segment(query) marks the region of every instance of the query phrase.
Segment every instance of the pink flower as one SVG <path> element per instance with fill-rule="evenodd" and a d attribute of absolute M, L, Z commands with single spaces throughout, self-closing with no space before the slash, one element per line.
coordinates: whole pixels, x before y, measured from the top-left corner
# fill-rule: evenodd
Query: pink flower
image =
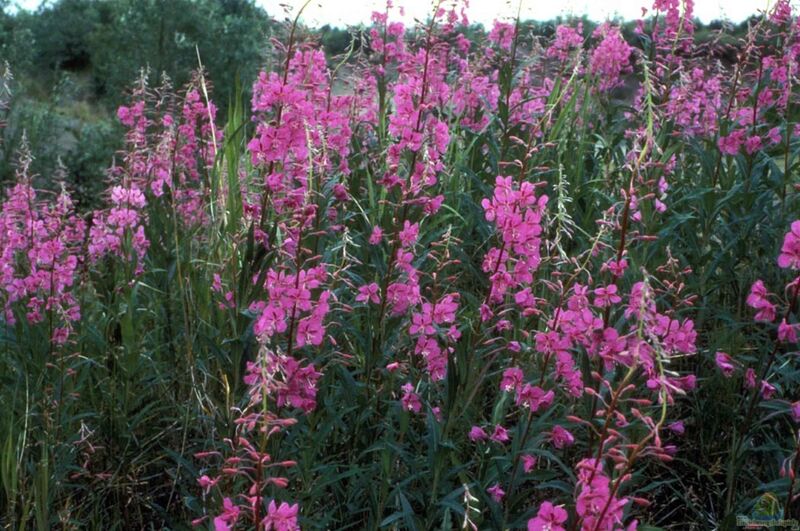
<path fill-rule="evenodd" d="M 493 197 L 481 200 L 486 220 L 494 223 L 501 239 L 505 243 L 500 247 L 493 247 L 485 254 L 482 268 L 490 277 L 491 286 L 488 303 L 500 303 L 507 292 L 523 291 L 520 302 L 531 303 L 530 299 L 525 296 L 524 285 L 532 282 L 534 273 L 541 261 L 540 251 L 542 228 L 541 223 L 548 196 L 535 196 L 535 188 L 531 183 L 523 182 L 517 188 L 511 176 L 496 176 Z M 481 316 L 485 321 L 493 315 L 489 306 L 481 308 Z"/>
<path fill-rule="evenodd" d="M 512 367 L 504 370 L 500 385 L 500 391 L 507 391 L 516 390 L 521 383 L 524 377 L 523 371 L 520 368 Z"/>
<path fill-rule="evenodd" d="M 751 155 L 760 149 L 762 145 L 762 141 L 761 136 L 755 135 L 747 138 L 745 142 L 745 149 L 747 153 Z"/>
<path fill-rule="evenodd" d="M 694 353 L 695 349 L 695 342 L 697 334 L 694 328 L 693 321 L 688 319 L 681 323 L 676 320 L 671 320 L 665 317 L 659 321 L 666 327 L 663 343 L 664 348 L 668 351 L 677 351 L 686 354 Z"/>
<path fill-rule="evenodd" d="M 302 409 L 306 413 L 310 413 L 316 406 L 317 381 L 322 374 L 316 370 L 312 363 L 301 367 L 298 361 L 290 357 L 277 357 L 270 361 L 275 363 L 275 368 L 283 378 L 283 385 L 278 386 L 276 402 L 278 407 L 289 406 Z M 250 364 L 244 380 L 249 386 L 257 383 L 263 373 L 264 369 L 257 364 Z"/>
<path fill-rule="evenodd" d="M 140 191 L 136 185 L 131 185 L 128 189 L 121 186 L 114 186 L 111 191 L 111 201 L 116 205 L 138 208 L 142 208 L 145 206 L 146 202 L 144 194 Z"/>
<path fill-rule="evenodd" d="M 783 268 L 800 269 L 800 219 L 792 223 L 790 232 L 785 235 L 783 245 L 778 260 L 779 267 Z"/>
<path fill-rule="evenodd" d="M 379 244 L 382 240 L 383 234 L 382 230 L 380 226 L 374 226 L 368 241 L 371 245 L 375 245 Z"/>
<path fill-rule="evenodd" d="M 772 9 L 769 13 L 769 19 L 773 24 L 782 25 L 791 19 L 792 13 L 791 3 L 787 0 L 778 0 Z"/>
<path fill-rule="evenodd" d="M 325 330 L 322 323 L 322 316 L 315 313 L 310 316 L 302 319 L 298 322 L 296 339 L 295 343 L 298 348 L 301 348 L 308 344 L 315 346 L 319 346 L 323 340 Z"/>
<path fill-rule="evenodd" d="M 595 299 L 594 300 L 594 305 L 602 308 L 607 307 L 620 302 L 622 298 L 617 295 L 618 289 L 616 285 L 612 284 L 606 287 L 600 287 L 594 290 Z"/>
<path fill-rule="evenodd" d="M 493 433 L 490 438 L 493 441 L 499 443 L 504 443 L 509 441 L 509 436 L 508 432 L 504 427 L 500 425 L 496 425 Z"/>
<path fill-rule="evenodd" d="M 488 435 L 483 429 L 478 426 L 472 426 L 472 427 L 468 435 L 469 439 L 474 442 L 488 439 Z"/>
<path fill-rule="evenodd" d="M 502 49 L 508 51 L 512 50 L 511 49 L 515 33 L 515 26 L 512 24 L 495 20 L 493 23 L 493 27 L 488 36 L 490 42 L 494 43 Z"/>
<path fill-rule="evenodd" d="M 221 514 L 214 518 L 215 531 L 230 531 L 235 525 L 240 513 L 240 508 L 232 502 L 230 498 L 224 498 L 223 503 L 223 511 Z"/>
<path fill-rule="evenodd" d="M 579 23 L 576 28 L 566 25 L 559 25 L 556 29 L 555 39 L 546 52 L 547 57 L 556 58 L 563 62 L 569 58 L 573 50 L 581 48 L 583 44 L 583 35 L 582 37 L 583 28 L 582 23 Z"/>
<path fill-rule="evenodd" d="M 752 286 L 746 302 L 749 306 L 758 310 L 754 318 L 758 321 L 773 322 L 776 317 L 776 306 L 770 302 L 768 298 L 770 294 L 767 290 L 762 280 L 756 280 Z"/>
<path fill-rule="evenodd" d="M 403 228 L 398 235 L 401 243 L 403 247 L 410 247 L 414 245 L 418 237 L 419 231 L 419 224 L 417 223 L 412 224 L 406 220 Z"/>
<path fill-rule="evenodd" d="M 746 388 L 751 389 L 755 388 L 756 384 L 756 374 L 753 368 L 748 368 L 745 373 L 744 383 Z"/>
<path fill-rule="evenodd" d="M 537 459 L 534 455 L 525 454 L 521 457 L 523 464 L 523 469 L 525 473 L 529 473 L 533 470 L 537 463 Z"/>
<path fill-rule="evenodd" d="M 432 309 L 431 314 L 433 322 L 440 325 L 455 322 L 456 318 L 456 313 L 459 307 L 458 303 L 459 297 L 458 293 L 453 293 L 442 296 Z"/>
<path fill-rule="evenodd" d="M 570 446 L 574 443 L 574 437 L 569 431 L 562 427 L 557 425 L 553 429 L 551 433 L 550 439 L 552 443 L 556 448 L 561 449 Z"/>
<path fill-rule="evenodd" d="M 299 531 L 300 527 L 297 523 L 297 518 L 299 510 L 298 504 L 290 505 L 286 502 L 283 502 L 277 507 L 275 500 L 271 500 L 268 508 L 268 512 L 266 516 L 261 522 L 264 527 L 264 531 Z"/>
<path fill-rule="evenodd" d="M 419 414 L 422 408 L 422 403 L 418 395 L 414 391 L 414 387 L 412 383 L 407 383 L 402 386 L 403 394 L 401 401 L 402 408 L 406 411 L 412 411 Z"/>
<path fill-rule="evenodd" d="M 345 201 L 348 199 L 348 195 L 346 187 L 342 183 L 337 183 L 333 188 L 333 193 L 335 198 L 340 201 Z"/>
<path fill-rule="evenodd" d="M 623 517 L 624 508 L 629 502 L 629 498 L 619 498 L 612 492 L 611 481 L 603 469 L 603 462 L 589 457 L 579 462 L 577 466 L 578 481 L 576 486 L 579 490 L 576 502 L 576 512 L 583 522 L 584 528 L 609 530 L 618 529 Z"/>
<path fill-rule="evenodd" d="M 788 324 L 784 317 L 778 327 L 778 338 L 780 341 L 792 343 L 797 343 L 798 338 L 797 333 L 797 324 Z"/>
<path fill-rule="evenodd" d="M 355 299 L 358 302 L 366 302 L 368 301 L 374 304 L 380 304 L 380 289 L 377 283 L 373 283 L 366 285 L 360 286 L 358 289 L 359 293 Z"/>
<path fill-rule="evenodd" d="M 621 83 L 621 75 L 631 71 L 630 58 L 632 49 L 623 38 L 618 28 L 607 23 L 598 27 L 595 31 L 595 36 L 603 36 L 603 40 L 599 43 L 591 55 L 590 64 L 590 71 L 598 78 L 598 87 L 600 91 L 607 91 L 613 89 Z"/>
<path fill-rule="evenodd" d="M 213 479 L 206 475 L 204 475 L 197 479 L 198 485 L 202 487 L 205 493 L 209 492 L 211 488 L 217 484 L 220 478 Z"/>
<path fill-rule="evenodd" d="M 608 269 L 614 277 L 621 277 L 624 273 L 628 266 L 627 260 L 623 258 L 619 261 L 613 259 L 608 261 L 603 267 Z"/>
<path fill-rule="evenodd" d="M 795 422 L 800 424 L 800 400 L 797 401 L 791 404 L 791 415 Z"/>
<path fill-rule="evenodd" d="M 740 147 L 744 142 L 745 130 L 735 130 L 727 136 L 721 136 L 718 141 L 718 147 L 723 154 L 732 155 L 738 154 Z"/>
<path fill-rule="evenodd" d="M 436 330 L 433 324 L 432 316 L 430 312 L 431 306 L 429 303 L 423 305 L 422 312 L 412 314 L 411 324 L 409 328 L 409 333 L 415 336 L 419 334 L 426 336 L 431 336 L 435 334 Z"/>
<path fill-rule="evenodd" d="M 496 484 L 486 490 L 490 495 L 493 500 L 498 503 L 502 501 L 502 500 L 505 495 L 505 491 L 501 487 L 499 483 Z"/>
<path fill-rule="evenodd" d="M 717 366 L 725 377 L 730 377 L 733 373 L 735 369 L 735 364 L 733 360 L 727 353 L 719 351 L 715 356 L 715 361 Z"/>
<path fill-rule="evenodd" d="M 535 518 L 529 520 L 527 526 L 528 531 L 565 531 L 563 524 L 566 522 L 568 515 L 565 509 L 560 506 L 554 506 L 550 501 L 546 501 L 541 504 L 539 509 Z"/>
<path fill-rule="evenodd" d="M 552 390 L 546 392 L 538 386 L 532 386 L 526 383 L 518 392 L 516 402 L 519 405 L 530 408 L 531 412 L 535 412 L 542 408 L 546 408 L 550 406 L 554 399 L 555 395 Z"/>
<path fill-rule="evenodd" d="M 437 340 L 432 338 L 420 337 L 417 342 L 415 353 L 424 358 L 426 369 L 432 381 L 438 381 L 445 378 L 447 370 L 447 357 L 449 349 L 442 349 L 439 345 Z"/>
<path fill-rule="evenodd" d="M 761 395 L 764 400 L 770 400 L 774 395 L 776 391 L 776 388 L 765 380 L 762 380 L 761 385 Z"/>
<path fill-rule="evenodd" d="M 671 423 L 667 426 L 669 430 L 679 435 L 683 435 L 685 432 L 685 426 L 683 422 L 684 421 L 678 421 Z"/>

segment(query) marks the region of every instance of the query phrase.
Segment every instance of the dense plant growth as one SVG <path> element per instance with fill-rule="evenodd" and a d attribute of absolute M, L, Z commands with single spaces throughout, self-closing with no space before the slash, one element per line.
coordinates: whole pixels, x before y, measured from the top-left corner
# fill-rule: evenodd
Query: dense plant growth
<path fill-rule="evenodd" d="M 292 23 L 253 85 L 249 106 L 236 96 L 220 120 L 208 74 L 200 68 L 181 90 L 142 75 L 117 113 L 125 144 L 108 169 L 103 206 L 87 212 L 75 207 L 63 173 L 35 176 L 25 138 L 17 148 L 15 184 L 5 191 L 0 212 L 0 399 L 5 406 L 0 431 L 0 522 L 11 528 L 188 528 L 281 530 L 342 528 L 591 530 L 735 527 L 737 514 L 800 518 L 800 365 L 797 358 L 800 231 L 797 190 L 799 23 L 784 0 L 752 23 L 733 64 L 713 59 L 693 39 L 692 1 L 656 0 L 633 45 L 613 23 L 600 24 L 587 37 L 582 26 L 559 25 L 550 39 L 525 37 L 518 21 L 497 21 L 483 40 L 467 38 L 465 5 L 438 1 L 426 23 L 412 32 L 394 19 L 395 7 L 375 14 L 364 45 L 332 61 Z M 5 82 L 0 89 L 0 121 L 11 102 Z"/>

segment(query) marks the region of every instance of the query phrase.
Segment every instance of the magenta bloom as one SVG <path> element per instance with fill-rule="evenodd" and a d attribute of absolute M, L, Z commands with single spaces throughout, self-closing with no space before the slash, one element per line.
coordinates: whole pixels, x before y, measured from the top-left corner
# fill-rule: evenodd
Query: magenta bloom
<path fill-rule="evenodd" d="M 381 227 L 375 226 L 373 229 L 368 241 L 372 245 L 376 245 L 381 242 L 383 237 L 383 233 Z"/>
<path fill-rule="evenodd" d="M 679 435 L 683 435 L 685 432 L 685 426 L 683 422 L 684 421 L 677 421 L 668 425 L 668 429 L 673 432 Z"/>
<path fill-rule="evenodd" d="M 555 426 L 551 433 L 551 441 L 556 448 L 561 449 L 570 446 L 574 443 L 574 437 L 569 431 L 564 428 L 560 426 Z"/>
<path fill-rule="evenodd" d="M 532 386 L 529 384 L 525 384 L 518 392 L 516 402 L 519 405 L 530 408 L 532 412 L 536 412 L 541 408 L 546 408 L 550 406 L 554 399 L 555 395 L 552 390 L 546 392 L 541 388 L 537 386 Z"/>
<path fill-rule="evenodd" d="M 715 361 L 717 366 L 726 378 L 729 378 L 733 373 L 735 369 L 735 364 L 733 360 L 727 353 L 719 351 L 715 356 Z"/>
<path fill-rule="evenodd" d="M 747 153 L 751 155 L 760 149 L 762 145 L 762 141 L 761 136 L 755 135 L 747 138 L 745 142 L 745 149 Z"/>
<path fill-rule="evenodd" d="M 783 318 L 778 328 L 778 340 L 791 343 L 797 343 L 798 338 L 797 335 L 797 324 L 788 324 L 785 318 Z"/>
<path fill-rule="evenodd" d="M 403 394 L 401 401 L 402 408 L 407 411 L 412 411 L 419 414 L 422 408 L 422 403 L 418 395 L 414 391 L 414 387 L 412 383 L 407 383 L 402 386 Z"/>
<path fill-rule="evenodd" d="M 529 473 L 536 465 L 537 461 L 537 457 L 527 454 L 522 455 L 523 469 L 525 473 Z"/>
<path fill-rule="evenodd" d="M 297 518 L 299 510 L 298 504 L 290 505 L 286 502 L 282 502 L 279 507 L 274 500 L 272 500 L 268 507 L 268 515 L 261 521 L 265 531 L 299 531 L 300 527 L 297 523 Z"/>
<path fill-rule="evenodd" d="M 503 371 L 503 377 L 500 381 L 500 391 L 511 391 L 518 388 L 522 384 L 522 380 L 524 377 L 522 370 L 515 367 L 510 367 Z"/>
<path fill-rule="evenodd" d="M 565 531 L 563 525 L 566 521 L 568 516 L 566 510 L 559 506 L 554 506 L 550 501 L 546 501 L 541 504 L 536 517 L 528 521 L 527 527 L 528 531 Z"/>
<path fill-rule="evenodd" d="M 584 529 L 607 530 L 617 529 L 621 527 L 624 509 L 629 502 L 629 498 L 618 498 L 611 486 L 611 481 L 604 471 L 602 461 L 588 458 L 581 461 L 577 466 L 577 474 L 578 478 L 577 487 L 579 491 L 576 501 L 575 509 L 577 514 L 582 520 Z"/>
<path fill-rule="evenodd" d="M 628 261 L 624 259 L 618 260 L 612 259 L 603 265 L 603 269 L 607 269 L 615 277 L 621 277 L 624 273 L 628 266 Z"/>
<path fill-rule="evenodd" d="M 721 136 L 718 141 L 718 147 L 723 154 L 732 155 L 738 154 L 740 148 L 744 141 L 745 132 L 742 130 L 737 130 L 732 132 L 727 136 Z"/>
<path fill-rule="evenodd" d="M 791 404 L 791 414 L 793 419 L 796 423 L 800 424 L 800 400 L 797 401 Z"/>
<path fill-rule="evenodd" d="M 776 391 L 776 388 L 765 380 L 761 380 L 761 395 L 764 400 L 770 400 L 774 395 Z"/>
<path fill-rule="evenodd" d="M 495 502 L 499 503 L 505 495 L 505 491 L 501 487 L 499 483 L 498 483 L 488 488 L 487 491 Z"/>
<path fill-rule="evenodd" d="M 512 24 L 495 20 L 493 23 L 493 27 L 488 36 L 490 42 L 494 43 L 502 49 L 507 51 L 511 50 L 512 45 L 515 33 L 515 26 Z"/>
<path fill-rule="evenodd" d="M 783 245 L 778 260 L 778 265 L 782 268 L 800 269 L 800 219 L 792 223 L 790 232 L 785 235 Z"/>
<path fill-rule="evenodd" d="M 286 405 L 302 409 L 306 413 L 310 413 L 316 406 L 317 382 L 322 375 L 322 373 L 316 370 L 313 364 L 309 364 L 303 367 L 293 358 L 284 358 L 284 363 L 282 368 L 285 380 L 285 386 L 279 389 L 277 395 L 277 403 L 279 407 Z"/>
<path fill-rule="evenodd" d="M 776 316 L 776 309 L 774 304 L 770 302 L 768 298 L 770 294 L 767 290 L 762 280 L 756 280 L 752 286 L 746 302 L 749 306 L 758 310 L 754 318 L 758 321 L 771 322 L 775 320 Z"/>
<path fill-rule="evenodd" d="M 496 425 L 495 429 L 493 433 L 490 438 L 493 442 L 504 443 L 509 441 L 509 437 L 508 432 L 504 427 L 500 425 Z"/>
<path fill-rule="evenodd" d="M 600 91 L 607 91 L 613 89 L 621 83 L 621 75 L 631 71 L 630 56 L 633 50 L 622 37 L 619 28 L 606 23 L 595 29 L 594 36 L 603 38 L 592 53 L 589 66 L 591 71 L 598 78 Z"/>
<path fill-rule="evenodd" d="M 754 369 L 748 368 L 745 373 L 744 381 L 745 385 L 748 389 L 753 389 L 756 385 L 756 375 Z"/>
<path fill-rule="evenodd" d="M 357 295 L 355 300 L 358 302 L 370 302 L 374 304 L 380 304 L 380 294 L 379 296 L 380 289 L 377 283 L 373 283 L 366 285 L 361 286 L 358 288 L 359 294 Z"/>
<path fill-rule="evenodd" d="M 417 223 L 412 224 L 408 221 L 405 221 L 403 229 L 399 232 L 399 237 L 401 244 L 405 247 L 409 247 L 414 245 L 418 237 L 419 231 L 419 224 Z"/>
<path fill-rule="evenodd" d="M 223 503 L 223 512 L 213 519 L 215 531 L 229 531 L 233 528 L 237 521 L 240 513 L 240 508 L 232 502 L 230 498 L 224 498 Z"/>
<path fill-rule="evenodd" d="M 488 439 L 488 435 L 483 429 L 478 426 L 473 426 L 470 431 L 468 436 L 470 440 L 474 442 Z"/>
<path fill-rule="evenodd" d="M 606 287 L 600 287 L 594 290 L 595 299 L 594 300 L 594 305 L 602 308 L 607 307 L 620 302 L 622 298 L 617 294 L 618 290 L 616 285 L 612 284 Z"/>
<path fill-rule="evenodd" d="M 556 58 L 563 62 L 569 58 L 573 51 L 583 46 L 583 27 L 580 22 L 576 28 L 566 25 L 559 25 L 556 29 L 555 38 L 553 42 L 546 52 L 547 57 Z"/>
<path fill-rule="evenodd" d="M 215 486 L 218 482 L 220 478 L 218 477 L 215 479 L 211 478 L 207 475 L 202 475 L 197 481 L 199 486 L 201 486 L 206 494 L 210 491 L 211 488 Z"/>

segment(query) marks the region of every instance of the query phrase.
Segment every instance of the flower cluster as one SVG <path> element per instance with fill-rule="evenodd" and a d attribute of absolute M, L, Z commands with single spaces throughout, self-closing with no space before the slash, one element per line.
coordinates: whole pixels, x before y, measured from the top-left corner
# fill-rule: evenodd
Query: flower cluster
<path fill-rule="evenodd" d="M 315 406 L 316 382 L 320 375 L 312 366 L 300 367 L 293 359 L 262 349 L 257 362 L 250 362 L 244 380 L 248 387 L 249 402 L 246 408 L 238 412 L 236 436 L 232 439 L 225 439 L 229 456 L 216 451 L 207 451 L 196 454 L 198 460 L 224 458 L 217 476 L 202 475 L 197 480 L 205 495 L 209 495 L 212 489 L 219 491 L 217 498 L 222 498 L 221 511 L 212 518 L 215 531 L 229 531 L 235 528 L 240 521 L 248 523 L 257 529 L 281 531 L 296 531 L 300 529 L 297 522 L 299 506 L 285 502 L 277 503 L 275 499 L 270 500 L 264 512 L 265 501 L 261 492 L 267 487 L 285 488 L 290 483 L 286 477 L 278 474 L 277 470 L 290 468 L 296 464 L 291 461 L 274 461 L 271 455 L 263 450 L 263 441 L 279 435 L 281 431 L 295 423 L 295 418 L 282 418 L 273 412 L 264 409 L 264 405 L 270 397 L 277 401 L 278 407 L 289 405 L 310 412 Z M 223 490 L 224 480 L 233 481 L 239 480 L 249 485 L 245 493 L 232 497 Z M 209 518 L 205 516 L 193 521 L 193 525 L 200 525 Z"/>
<path fill-rule="evenodd" d="M 217 146 L 222 140 L 221 129 L 214 124 L 217 110 L 213 103 L 202 98 L 196 83 L 205 86 L 201 73 L 197 73 L 194 81 L 185 92 L 179 117 L 163 104 L 163 100 L 171 96 L 171 90 L 167 85 L 152 94 L 144 77 L 140 80 L 138 88 L 134 92 L 132 105 L 118 107 L 117 116 L 127 131 L 123 164 L 113 166 L 109 171 L 108 207 L 94 212 L 90 232 L 89 255 L 94 262 L 106 256 L 116 256 L 129 263 L 135 263 L 135 273 L 140 274 L 144 269 L 144 261 L 150 242 L 146 231 L 149 200 L 169 201 L 168 207 L 187 226 L 198 226 L 206 221 L 207 190 L 204 184 L 204 174 L 213 166 Z M 169 198 L 163 197 L 167 189 L 171 194 Z"/>
<path fill-rule="evenodd" d="M 17 173 L 17 184 L 7 191 L 7 198 L 0 209 L 0 292 L 3 302 L 3 317 L 8 324 L 15 324 L 20 317 L 32 325 L 48 323 L 50 341 L 56 344 L 66 343 L 75 322 L 82 316 L 75 293 L 77 271 L 85 235 L 85 223 L 75 212 L 69 195 L 63 188 L 54 199 L 47 199 L 46 192 L 37 191 L 31 183 L 30 167 L 31 159 L 27 146 L 22 147 Z"/>
<path fill-rule="evenodd" d="M 624 40 L 618 28 L 605 24 L 598 27 L 594 32 L 594 36 L 602 39 L 592 53 L 589 66 L 591 73 L 599 78 L 598 87 L 600 91 L 607 91 L 620 85 L 623 81 L 621 75 L 631 72 L 632 68 L 630 61 L 630 57 L 633 51 L 629 44 Z"/>
<path fill-rule="evenodd" d="M 317 297 L 313 299 L 313 291 L 318 289 L 327 280 L 327 273 L 323 265 L 294 273 L 271 270 L 267 273 L 264 285 L 269 297 L 267 302 L 255 302 L 250 309 L 259 313 L 254 325 L 254 332 L 264 343 L 277 333 L 287 332 L 290 325 L 294 325 L 295 329 L 288 331 L 294 334 L 290 339 L 298 349 L 308 345 L 319 346 L 323 340 L 325 331 L 323 321 L 329 310 L 330 291 L 321 291 Z"/>
<path fill-rule="evenodd" d="M 311 174 L 327 175 L 334 167 L 346 174 L 348 170 L 347 158 L 351 133 L 348 111 L 350 96 L 332 96 L 329 90 L 330 75 L 326 66 L 324 52 L 317 50 L 298 50 L 287 61 L 286 70 L 283 76 L 275 72 L 261 73 L 253 87 L 252 107 L 257 123 L 255 135 L 247 145 L 253 165 L 262 169 L 264 177 L 264 190 L 260 192 L 263 197 L 270 196 L 269 206 L 280 214 L 308 208 L 306 193 L 312 190 L 319 193 L 323 184 L 308 180 Z M 267 214 L 260 211 L 267 205 L 258 203 L 253 206 L 255 213 L 262 218 Z"/>
<path fill-rule="evenodd" d="M 759 392 L 764 400 L 770 400 L 776 392 L 776 386 L 769 381 L 779 379 L 779 374 L 769 374 L 774 363 L 780 347 L 797 344 L 800 330 L 800 323 L 791 322 L 797 306 L 800 289 L 800 278 L 795 278 L 785 285 L 786 300 L 782 300 L 775 294 L 769 292 L 763 280 L 759 279 L 754 282 L 746 300 L 747 305 L 756 311 L 754 319 L 762 323 L 775 323 L 781 309 L 781 319 L 777 325 L 776 340 L 773 349 L 759 375 L 752 366 L 745 369 L 744 386 Z M 789 232 L 785 234 L 782 246 L 777 261 L 779 267 L 796 271 L 800 269 L 800 221 L 794 221 Z M 731 377 L 735 370 L 737 363 L 728 354 L 721 352 L 716 355 L 716 364 L 726 377 Z"/>
<path fill-rule="evenodd" d="M 511 176 L 497 176 L 493 196 L 482 200 L 486 220 L 494 223 L 500 235 L 501 246 L 492 248 L 486 253 L 483 264 L 483 271 L 490 275 L 491 289 L 487 300 L 492 303 L 500 303 L 508 292 L 514 292 L 516 303 L 524 310 L 531 311 L 535 310 L 536 302 L 528 286 L 533 282 L 533 276 L 541 261 L 540 251 L 542 230 L 541 221 L 548 199 L 545 194 L 537 197 L 534 184 L 527 182 L 516 184 Z M 482 310 L 485 316 L 491 315 L 488 306 Z"/>

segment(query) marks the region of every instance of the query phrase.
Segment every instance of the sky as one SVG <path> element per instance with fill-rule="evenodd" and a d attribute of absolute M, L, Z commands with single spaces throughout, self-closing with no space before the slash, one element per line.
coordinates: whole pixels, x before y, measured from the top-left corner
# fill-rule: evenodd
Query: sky
<path fill-rule="evenodd" d="M 519 8 L 523 19 L 549 20 L 559 15 L 570 15 L 581 16 L 585 14 L 592 19 L 601 21 L 610 18 L 636 19 L 641 16 L 641 5 L 652 5 L 652 0 L 470 0 L 468 15 L 471 21 L 489 25 L 494 18 L 513 17 Z M 368 24 L 372 10 L 384 11 L 385 0 L 311 0 L 301 18 L 308 26 L 321 26 L 327 24 L 334 26 L 344 26 L 362 23 Z M 776 0 L 695 0 L 695 16 L 706 22 L 716 19 L 727 19 L 738 23 L 757 11 L 765 9 Z M 432 0 L 394 0 L 395 4 L 404 6 L 405 17 L 394 16 L 406 22 L 412 22 L 415 18 L 423 20 L 430 14 Z M 307 0 L 256 0 L 271 16 L 282 17 L 286 10 L 292 14 Z M 11 4 L 15 4 L 24 9 L 36 9 L 42 0 L 12 0 Z M 797 1 L 792 1 L 796 8 Z"/>
<path fill-rule="evenodd" d="M 652 0 L 470 0 L 470 6 L 467 12 L 471 21 L 488 25 L 497 17 L 514 17 L 519 6 L 522 19 L 550 20 L 559 15 L 570 15 L 581 16 L 585 14 L 592 19 L 601 21 L 610 18 L 636 19 L 640 17 L 642 5 L 652 6 Z M 311 0 L 300 18 L 309 26 L 320 26 L 326 24 L 343 26 L 369 22 L 371 11 L 384 11 L 385 0 Z M 695 0 L 695 16 L 705 22 L 717 19 L 727 19 L 736 23 L 773 4 L 775 0 Z M 394 4 L 404 6 L 406 17 L 397 17 L 409 22 L 415 18 L 423 20 L 430 14 L 432 0 L 394 0 Z M 277 17 L 282 15 L 287 7 L 293 12 L 307 0 L 257 0 L 270 14 Z"/>

